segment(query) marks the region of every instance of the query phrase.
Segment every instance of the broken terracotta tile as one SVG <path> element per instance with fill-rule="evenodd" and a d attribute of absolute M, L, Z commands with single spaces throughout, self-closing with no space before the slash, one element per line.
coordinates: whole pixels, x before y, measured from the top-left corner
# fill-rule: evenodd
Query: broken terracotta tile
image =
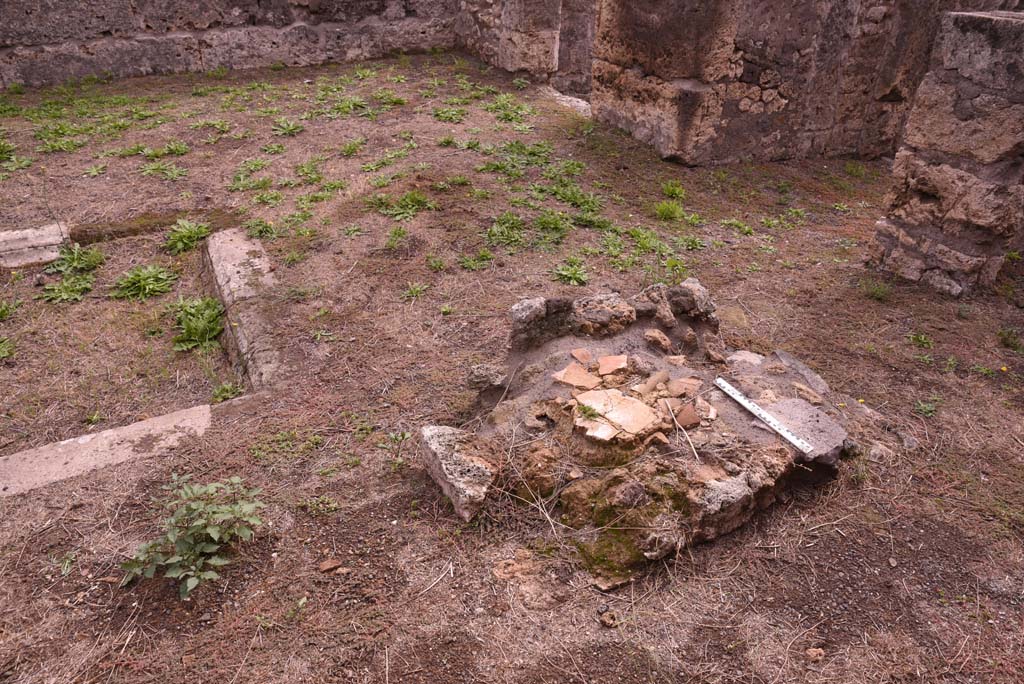
<path fill-rule="evenodd" d="M 645 445 L 649 445 L 653 443 L 664 445 L 670 445 L 670 441 L 668 437 L 663 433 L 659 431 L 654 433 L 649 437 L 645 441 Z"/>
<path fill-rule="evenodd" d="M 599 366 L 598 371 L 599 375 L 603 376 L 615 373 L 627 369 L 628 365 L 628 355 L 617 355 L 615 356 L 607 356 L 599 358 Z"/>
<path fill-rule="evenodd" d="M 578 388 L 590 390 L 595 388 L 601 384 L 600 379 L 589 373 L 584 367 L 577 363 L 573 362 L 563 370 L 553 374 L 553 379 L 559 382 Z"/>
<path fill-rule="evenodd" d="M 581 364 L 585 366 L 590 364 L 593 360 L 593 355 L 590 350 L 583 348 L 578 348 L 571 351 L 571 356 Z"/>
<path fill-rule="evenodd" d="M 602 419 L 593 419 L 576 419 L 576 425 L 585 430 L 586 436 L 597 441 L 610 442 L 620 435 L 621 431 L 607 421 Z"/>
<path fill-rule="evenodd" d="M 698 413 L 693 403 L 686 403 L 676 413 L 675 418 L 676 422 L 684 429 L 691 429 L 699 426 L 701 421 L 701 417 Z"/>
<path fill-rule="evenodd" d="M 620 391 L 612 389 L 591 391 L 580 395 L 578 400 L 600 414 L 604 420 L 629 435 L 642 437 L 654 429 L 660 424 L 660 418 L 649 406 L 633 398 L 624 396 Z"/>
<path fill-rule="evenodd" d="M 679 378 L 671 379 L 667 384 L 667 391 L 670 396 L 675 397 L 695 397 L 699 392 L 703 384 L 702 380 L 698 378 Z"/>
<path fill-rule="evenodd" d="M 695 402 L 697 411 L 701 418 L 706 420 L 713 421 L 717 419 L 718 412 L 712 405 L 703 399 L 698 397 Z"/>

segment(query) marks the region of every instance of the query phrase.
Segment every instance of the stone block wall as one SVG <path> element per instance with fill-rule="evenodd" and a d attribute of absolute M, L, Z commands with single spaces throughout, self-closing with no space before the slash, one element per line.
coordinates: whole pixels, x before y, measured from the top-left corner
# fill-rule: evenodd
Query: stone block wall
<path fill-rule="evenodd" d="M 772 160 L 820 154 L 876 156 L 893 153 L 918 86 L 925 73 L 942 14 L 949 9 L 1024 10 L 1023 0 L 798 0 L 783 3 L 766 0 L 725 0 L 709 3 L 698 0 L 651 0 L 641 3 L 599 0 L 594 55 L 592 100 L 596 117 L 632 131 L 637 137 L 653 144 L 663 156 L 694 165 L 749 160 Z"/>
<path fill-rule="evenodd" d="M 511 72 L 523 71 L 538 77 L 550 79 L 555 86 L 564 92 L 583 94 L 590 92 L 591 56 L 596 19 L 596 0 L 461 0 L 459 18 L 455 28 L 459 45 L 490 63 Z"/>
<path fill-rule="evenodd" d="M 280 63 L 294 66 L 376 57 L 397 51 L 413 51 L 454 47 L 458 0 L 175 0 L 6 0 L 0 3 L 0 86 L 15 83 L 43 85 L 106 73 L 121 77 L 150 74 L 208 70 L 220 67 L 248 68 Z"/>
<path fill-rule="evenodd" d="M 896 180 L 888 217 L 879 223 L 873 258 L 883 268 L 910 280 L 923 282 L 955 296 L 975 286 L 993 284 L 1010 250 L 1024 250 L 1024 13 L 990 12 L 947 14 L 931 66 L 918 91 L 893 171 Z"/>

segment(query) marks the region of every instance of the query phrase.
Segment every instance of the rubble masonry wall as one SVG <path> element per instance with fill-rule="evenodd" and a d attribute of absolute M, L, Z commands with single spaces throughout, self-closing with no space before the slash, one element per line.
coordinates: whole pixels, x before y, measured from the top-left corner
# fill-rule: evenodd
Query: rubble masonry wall
<path fill-rule="evenodd" d="M 930 70 L 919 88 L 893 168 L 895 180 L 888 217 L 878 223 L 873 259 L 887 270 L 908 279 L 922 282 L 955 296 L 978 285 L 993 285 L 1009 251 L 1024 251 L 1024 13 L 991 12 L 947 14 Z"/>

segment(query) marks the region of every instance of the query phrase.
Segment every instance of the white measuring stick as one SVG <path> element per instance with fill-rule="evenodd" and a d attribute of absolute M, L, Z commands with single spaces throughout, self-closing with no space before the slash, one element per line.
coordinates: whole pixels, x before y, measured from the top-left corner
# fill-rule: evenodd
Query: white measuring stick
<path fill-rule="evenodd" d="M 718 377 L 715 382 L 716 386 L 733 399 L 804 454 L 809 454 L 814 450 L 813 446 L 793 433 L 773 416 L 747 397 L 739 390 L 722 378 Z"/>

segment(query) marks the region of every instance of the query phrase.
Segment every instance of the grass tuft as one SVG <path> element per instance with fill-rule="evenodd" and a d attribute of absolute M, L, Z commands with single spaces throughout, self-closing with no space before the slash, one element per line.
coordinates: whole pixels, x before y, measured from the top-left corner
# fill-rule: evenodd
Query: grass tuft
<path fill-rule="evenodd" d="M 208 297 L 180 299 L 172 307 L 179 332 L 173 339 L 175 351 L 207 350 L 218 347 L 217 338 L 223 331 L 224 327 L 223 319 L 224 308 L 218 300 Z"/>
<path fill-rule="evenodd" d="M 195 222 L 185 219 L 178 219 L 174 227 L 169 234 L 164 246 L 171 254 L 178 255 L 195 248 L 199 242 L 211 233 L 209 224 Z"/>
<path fill-rule="evenodd" d="M 156 265 L 145 265 L 136 267 L 128 271 L 116 282 L 111 296 L 118 299 L 126 299 L 143 300 L 169 292 L 178 278 L 176 274 L 163 267 Z"/>

